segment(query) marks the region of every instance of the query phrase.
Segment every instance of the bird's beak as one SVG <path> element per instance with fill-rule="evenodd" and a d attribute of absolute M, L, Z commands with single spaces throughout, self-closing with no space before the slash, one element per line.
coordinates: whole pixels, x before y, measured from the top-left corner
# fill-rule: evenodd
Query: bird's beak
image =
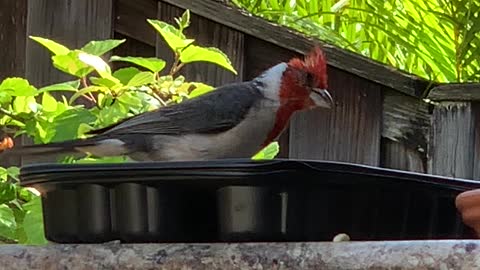
<path fill-rule="evenodd" d="M 331 96 L 329 92 L 325 89 L 313 88 L 309 97 L 312 101 L 317 107 L 332 108 L 334 104 L 333 98 Z"/>

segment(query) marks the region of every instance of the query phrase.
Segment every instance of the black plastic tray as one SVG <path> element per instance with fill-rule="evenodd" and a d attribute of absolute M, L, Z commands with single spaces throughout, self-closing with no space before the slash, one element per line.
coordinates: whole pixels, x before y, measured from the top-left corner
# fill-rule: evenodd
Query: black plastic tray
<path fill-rule="evenodd" d="M 479 188 L 480 184 L 470 180 L 457 179 L 337 162 L 277 159 L 272 161 L 230 160 L 187 162 L 158 162 L 115 164 L 80 164 L 76 165 L 40 164 L 26 166 L 21 169 L 20 179 L 23 186 L 31 186 L 41 191 L 46 237 L 51 241 L 65 243 L 80 243 L 119 240 L 126 242 L 207 242 L 230 241 L 330 241 L 337 233 L 346 233 L 354 240 L 396 240 L 419 239 L 474 238 L 473 232 L 463 225 L 454 204 L 455 196 L 465 190 Z"/>

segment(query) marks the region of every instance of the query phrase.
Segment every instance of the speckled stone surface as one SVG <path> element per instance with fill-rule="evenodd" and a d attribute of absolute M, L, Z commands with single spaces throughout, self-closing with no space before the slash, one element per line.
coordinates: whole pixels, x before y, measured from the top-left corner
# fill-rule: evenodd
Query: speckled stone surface
<path fill-rule="evenodd" d="M 440 270 L 453 269 L 480 269 L 480 241 L 460 240 L 445 240 L 440 241 L 396 241 L 392 242 L 284 243 L 204 244 L 126 244 L 110 243 L 95 245 L 69 245 L 51 244 L 43 247 L 12 245 L 0 246 L 0 269 L 69 269 L 73 270 L 106 269 L 353 269 L 436 269 Z"/>

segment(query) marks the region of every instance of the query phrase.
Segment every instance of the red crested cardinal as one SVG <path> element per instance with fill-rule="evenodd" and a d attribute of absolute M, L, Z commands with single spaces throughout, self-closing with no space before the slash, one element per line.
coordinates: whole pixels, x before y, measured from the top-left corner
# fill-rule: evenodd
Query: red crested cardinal
<path fill-rule="evenodd" d="M 332 108 L 333 100 L 327 89 L 327 68 L 325 56 L 320 48 L 316 47 L 303 59 L 294 58 L 287 62 L 280 63 L 270 68 L 257 77 L 250 81 L 228 84 L 217 88 L 201 96 L 125 119 L 111 126 L 90 132 L 93 136 L 88 138 L 55 143 L 15 147 L 1 154 L 11 154 L 34 155 L 86 153 L 99 157 L 125 155 L 136 161 L 158 161 L 203 160 L 227 158 L 250 158 L 267 145 L 278 138 L 288 125 L 291 117 L 296 112 L 317 107 Z"/>

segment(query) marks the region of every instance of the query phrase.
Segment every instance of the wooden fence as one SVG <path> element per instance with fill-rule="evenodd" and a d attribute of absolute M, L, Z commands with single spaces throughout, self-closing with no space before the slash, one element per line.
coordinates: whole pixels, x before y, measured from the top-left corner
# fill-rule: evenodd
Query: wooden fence
<path fill-rule="evenodd" d="M 392 168 L 459 177 L 477 178 L 480 171 L 475 161 L 479 151 L 476 119 L 478 108 L 477 102 L 479 95 L 473 94 L 478 85 L 436 85 L 414 76 L 400 72 L 365 58 L 323 43 L 328 58 L 329 88 L 336 102 L 335 108 L 331 111 L 321 110 L 302 113 L 295 116 L 288 131 L 280 139 L 281 157 L 343 161 Z M 93 39 L 126 38 L 127 42 L 112 52 L 117 55 L 144 56 L 157 56 L 171 63 L 173 56 L 161 38 L 145 20 L 149 18 L 156 18 L 170 23 L 186 9 L 192 12 L 191 25 L 186 31 L 187 35 L 196 39 L 199 44 L 218 47 L 228 55 L 239 72 L 237 76 L 221 68 L 201 63 L 193 64 L 183 70 L 183 74 L 190 80 L 202 81 L 217 86 L 225 83 L 251 79 L 270 66 L 306 52 L 315 44 L 320 42 L 252 16 L 218 0 L 136 0 L 89 0 L 67 1 L 39 0 L 0 0 L 0 38 L 1 52 L 0 79 L 10 76 L 24 76 L 37 86 L 70 79 L 52 67 L 48 52 L 25 37 L 32 35 L 52 38 L 74 49 Z M 421 101 L 428 88 L 434 88 L 429 97 L 438 103 L 432 104 Z"/>

